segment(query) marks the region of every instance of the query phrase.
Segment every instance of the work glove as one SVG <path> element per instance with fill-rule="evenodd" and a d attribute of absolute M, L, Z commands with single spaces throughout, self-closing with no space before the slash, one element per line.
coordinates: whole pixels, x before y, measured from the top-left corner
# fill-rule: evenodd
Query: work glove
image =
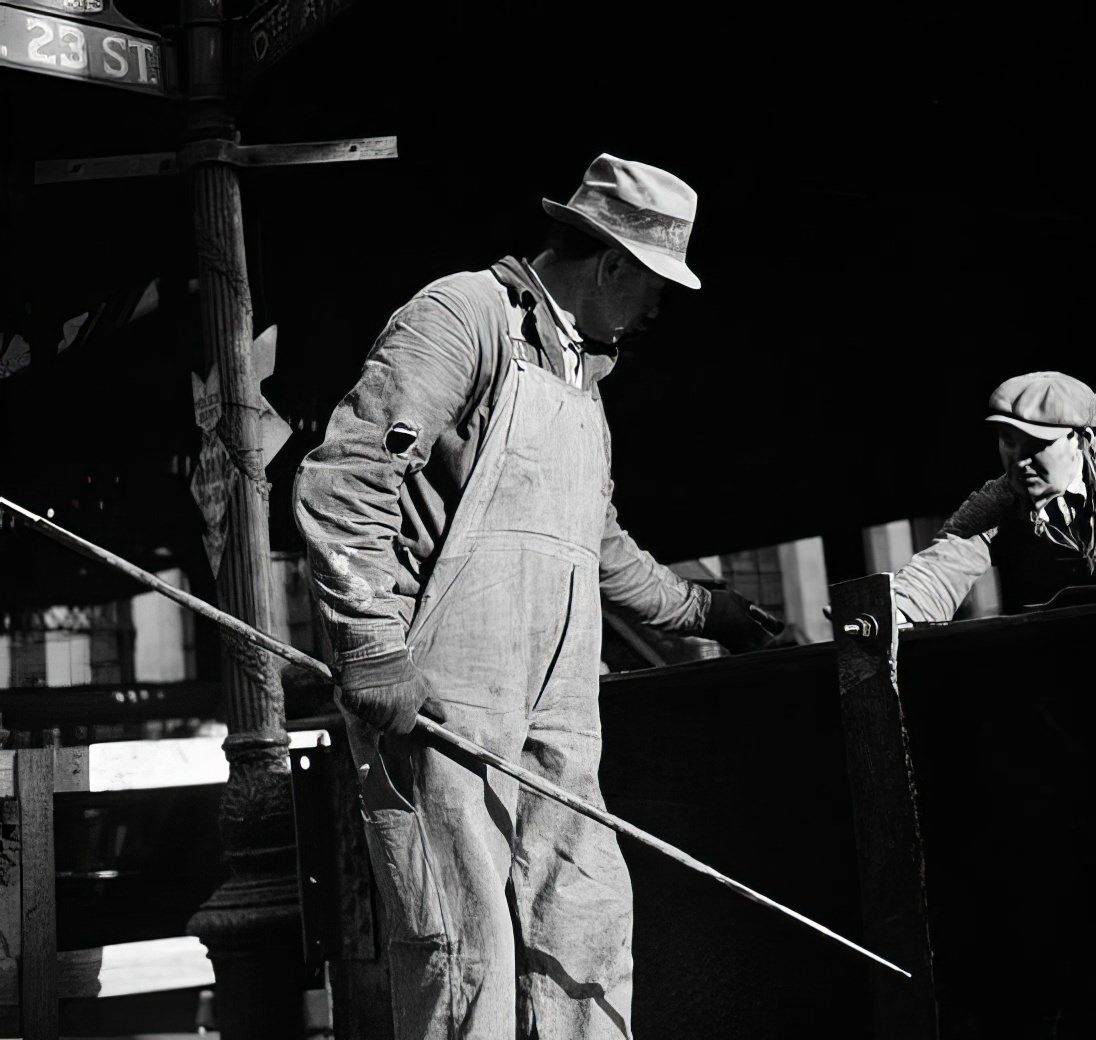
<path fill-rule="evenodd" d="M 379 732 L 409 733 L 414 727 L 416 714 L 431 693 L 429 682 L 415 666 L 407 649 L 403 648 L 367 660 L 353 662 L 352 669 L 344 669 L 339 677 L 339 705 Z"/>
<path fill-rule="evenodd" d="M 749 601 L 733 590 L 725 589 L 710 589 L 711 604 L 700 635 L 718 642 L 733 653 L 761 649 L 774 643 L 783 634 L 785 626 L 781 621 L 754 603 Z"/>

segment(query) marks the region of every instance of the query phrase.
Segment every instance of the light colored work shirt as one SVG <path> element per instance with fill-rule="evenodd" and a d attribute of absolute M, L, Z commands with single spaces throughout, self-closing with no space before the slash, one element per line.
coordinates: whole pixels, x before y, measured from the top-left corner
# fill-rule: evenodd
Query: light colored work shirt
<path fill-rule="evenodd" d="M 583 385 L 583 356 L 582 338 L 574 325 L 574 316 L 561 308 L 547 290 L 533 266 L 523 260 L 522 265 L 525 272 L 543 294 L 545 300 L 553 316 L 567 374 L 566 381 L 571 385 L 578 387 Z"/>

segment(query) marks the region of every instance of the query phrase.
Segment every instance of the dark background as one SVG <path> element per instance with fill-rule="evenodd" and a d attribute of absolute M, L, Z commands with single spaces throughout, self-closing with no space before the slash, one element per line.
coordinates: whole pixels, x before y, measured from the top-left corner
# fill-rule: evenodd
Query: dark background
<path fill-rule="evenodd" d="M 625 527 L 667 562 L 823 534 L 831 581 L 862 574 L 861 528 L 903 517 L 945 515 L 998 468 L 994 441 L 982 425 L 983 405 L 996 383 L 1025 370 L 1060 368 L 1094 384 L 1091 248 L 1087 17 L 1081 4 L 1027 4 L 967 15 L 933 2 L 891 13 L 677 4 L 662 8 L 568 4 L 356 5 L 236 97 L 242 144 L 396 135 L 398 159 L 244 171 L 243 198 L 256 331 L 278 324 L 278 365 L 263 394 L 298 429 L 269 469 L 274 549 L 298 546 L 287 506 L 290 478 L 389 313 L 422 283 L 455 269 L 483 267 L 507 252 L 533 254 L 546 224 L 541 197 L 566 201 L 599 151 L 664 166 L 686 179 L 700 195 L 689 258 L 704 287 L 668 291 L 659 321 L 625 357 L 603 389 L 613 431 L 618 505 Z M 37 328 L 43 345 L 58 321 L 159 277 L 180 299 L 148 318 L 36 363 L 0 384 L 0 492 L 141 564 L 172 555 L 201 571 L 200 515 L 171 459 L 197 456 L 189 373 L 203 368 L 194 305 L 181 302 L 184 281 L 195 274 L 185 179 L 166 177 L 35 185 L 33 161 L 175 150 L 184 138 L 181 104 L 120 89 L 0 68 L 0 133 L 6 178 L 2 233 L 3 328 Z M 105 595 L 100 575 L 38 538 L 7 533 L 2 585 L 24 599 Z M 115 9 L 164 34 L 180 15 L 176 2 L 118 2 Z"/>
<path fill-rule="evenodd" d="M 660 320 L 606 383 L 621 520 L 649 548 L 668 561 L 823 535 L 831 581 L 862 574 L 861 528 L 898 518 L 945 514 L 999 467 L 982 409 L 993 386 L 1017 372 L 1058 367 L 1094 384 L 1090 26 L 1082 4 L 1009 4 L 971 14 L 942 3 L 807 12 L 789 6 L 508 4 L 382 6 L 362 2 L 269 71 L 236 101 L 243 144 L 396 135 L 397 160 L 244 172 L 242 193 L 257 331 L 278 324 L 278 366 L 262 392 L 298 429 L 269 469 L 273 547 L 297 547 L 288 509 L 289 480 L 388 314 L 422 283 L 454 269 L 483 267 L 507 252 L 532 253 L 546 224 L 539 199 L 566 200 L 601 150 L 667 167 L 700 193 L 689 259 L 704 288 L 668 292 Z M 147 567 L 181 561 L 197 594 L 212 599 L 197 510 L 180 460 L 198 455 L 189 379 L 203 367 L 195 309 L 181 288 L 195 272 L 185 180 L 168 177 L 35 186 L 33 161 L 175 150 L 183 140 L 183 111 L 172 101 L 0 67 L 0 330 L 31 339 L 33 364 L 0 384 L 0 493 Z M 1055 647 L 1017 639 L 948 662 L 909 654 L 903 680 L 924 799 L 930 889 L 938 912 L 939 994 L 952 1015 L 978 1012 L 998 1037 L 1083 994 L 1087 961 L 1063 959 L 1091 916 L 1080 871 L 1092 858 L 1085 712 L 1057 702 L 1084 684 L 1046 683 L 1045 662 L 1086 644 L 1082 627 Z M 0 527 L 0 611 L 121 595 L 117 577 L 32 533 Z M 156 315 L 116 329 L 106 317 L 90 340 L 51 355 L 62 321 L 105 300 L 119 316 L 134 293 L 159 276 L 168 300 Z M 116 6 L 140 24 L 164 32 L 180 11 L 176 0 L 131 0 Z M 813 903 L 762 862 L 751 882 L 809 913 Z M 741 736 L 774 728 L 731 728 L 748 762 L 726 782 L 765 782 L 753 767 L 767 745 Z M 692 737 L 718 743 L 722 727 L 697 728 L 678 697 L 653 699 Z M 765 836 L 801 806 L 787 770 L 773 781 L 790 808 L 752 825 Z M 651 915 L 640 938 L 655 945 L 678 935 Z M 1036 693 L 1035 708 L 998 696 L 1003 686 Z M 757 713 L 779 715 L 767 676 Z M 1015 899 L 1015 878 L 1035 879 L 1030 900 Z M 803 741 L 820 754 L 833 746 L 813 731 Z M 788 878 L 826 878 L 788 861 Z M 660 887 L 639 910 L 666 909 Z M 801 858 L 827 868 L 833 863 L 809 847 Z M 631 700 L 618 717 L 647 720 Z M 726 913 L 752 911 L 729 899 Z"/>

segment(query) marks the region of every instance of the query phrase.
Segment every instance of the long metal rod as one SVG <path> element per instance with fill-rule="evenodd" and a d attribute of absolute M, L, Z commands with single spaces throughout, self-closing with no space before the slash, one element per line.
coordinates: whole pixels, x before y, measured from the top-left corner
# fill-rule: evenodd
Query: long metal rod
<path fill-rule="evenodd" d="M 230 614 L 211 605 L 207 602 L 164 581 L 157 576 L 78 536 L 5 498 L 0 497 L 0 510 L 7 509 L 30 524 L 40 533 L 90 558 L 109 565 L 199 614 L 231 630 L 252 642 L 300 666 L 311 669 L 327 679 L 333 679 L 330 669 L 323 663 L 249 625 Z"/>
<path fill-rule="evenodd" d="M 706 875 L 747 899 L 782 913 L 874 961 L 908 978 L 911 973 L 805 916 L 769 898 L 707 865 L 672 845 L 527 770 L 448 730 L 422 715 L 416 715 L 416 728 L 455 747 L 517 780 L 525 786 L 660 852 L 684 866 Z M 44 535 L 82 554 L 116 568 L 134 579 L 286 660 L 309 669 L 324 678 L 334 680 L 330 668 L 322 662 L 284 643 L 204 601 L 164 581 L 153 574 L 29 511 L 0 496 L 0 509 L 8 509 Z"/>

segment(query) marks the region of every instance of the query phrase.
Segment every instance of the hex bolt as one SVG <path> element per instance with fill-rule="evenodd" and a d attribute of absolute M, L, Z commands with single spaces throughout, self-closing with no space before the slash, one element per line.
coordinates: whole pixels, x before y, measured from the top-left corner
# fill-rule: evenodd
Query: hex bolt
<path fill-rule="evenodd" d="M 844 624 L 843 631 L 847 634 L 861 638 L 870 638 L 876 636 L 879 630 L 877 620 L 871 614 L 860 614 L 852 622 Z"/>

